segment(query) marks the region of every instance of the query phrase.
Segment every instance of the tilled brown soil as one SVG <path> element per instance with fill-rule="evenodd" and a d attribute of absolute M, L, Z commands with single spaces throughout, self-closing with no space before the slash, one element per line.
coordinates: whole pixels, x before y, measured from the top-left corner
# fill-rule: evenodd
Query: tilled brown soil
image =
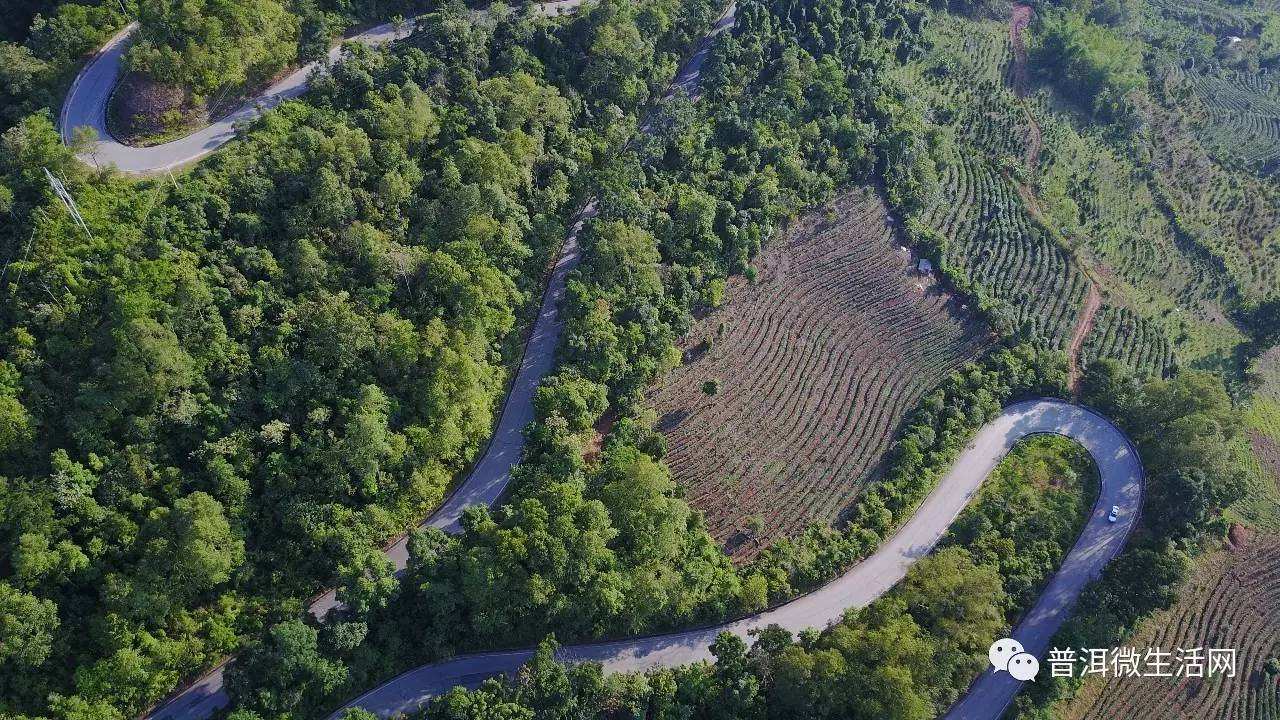
<path fill-rule="evenodd" d="M 734 279 L 722 308 L 699 321 L 684 340 L 687 362 L 650 391 L 649 403 L 657 411 L 670 448 L 667 460 L 692 502 L 706 514 L 709 529 L 738 560 L 752 557 L 770 539 L 793 533 L 811 521 L 832 522 L 874 475 L 874 469 L 906 412 L 948 373 L 980 352 L 990 336 L 985 326 L 931 280 L 914 272 L 914 258 L 899 246 L 881 200 L 869 190 L 859 189 L 839 197 L 830 209 L 813 212 L 774 239 L 760 257 L 757 285 Z M 719 381 L 719 393 L 709 397 L 702 388 L 709 379 Z"/>
<path fill-rule="evenodd" d="M 1138 647 L 1143 654 L 1151 646 L 1167 651 L 1182 648 L 1236 648 L 1236 677 L 1135 677 L 1095 679 L 1087 684 L 1078 697 L 1060 708 L 1057 717 L 1069 720 L 1125 718 L 1247 720 L 1280 717 L 1280 697 L 1277 693 L 1277 676 L 1265 673 L 1265 662 L 1280 653 L 1280 566 L 1280 536 L 1248 533 L 1239 548 L 1221 551 L 1201 561 L 1176 605 L 1144 622 L 1125 645 Z"/>

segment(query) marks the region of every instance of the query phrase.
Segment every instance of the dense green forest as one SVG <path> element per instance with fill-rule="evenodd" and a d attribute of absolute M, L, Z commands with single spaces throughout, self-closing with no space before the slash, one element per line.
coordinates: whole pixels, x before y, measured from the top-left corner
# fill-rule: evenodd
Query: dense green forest
<path fill-rule="evenodd" d="M 602 676 L 598 665 L 556 666 L 550 659 L 551 643 L 542 645 L 537 656 L 512 682 L 488 681 L 477 691 L 452 690 L 418 716 L 426 720 L 473 720 L 497 717 L 529 719 L 616 717 L 673 720 L 679 718 L 729 720 L 874 717 L 889 720 L 926 720 L 937 715 L 986 663 L 985 646 L 1001 631 L 1006 594 L 994 566 L 977 564 L 963 548 L 950 547 L 921 560 L 894 590 L 827 631 L 796 638 L 775 626 L 756 635 L 751 646 L 726 632 L 711 647 L 717 662 L 648 673 Z M 369 720 L 373 717 L 359 710 L 347 713 L 347 720 Z"/>
<path fill-rule="evenodd" d="M 188 90 L 202 101 L 214 93 L 259 87 L 288 66 L 323 57 L 332 42 L 353 25 L 388 22 L 395 16 L 410 24 L 414 15 L 446 5 L 438 1 L 414 0 L 134 0 L 140 31 L 139 41 L 128 50 L 127 67 L 159 83 Z"/>
<path fill-rule="evenodd" d="M 699 100 L 659 95 L 721 7 L 706 0 L 607 0 L 570 17 L 547 21 L 526 10 L 477 16 L 455 3 L 424 16 L 409 41 L 378 50 L 356 47 L 299 102 L 288 102 L 177 182 L 131 182 L 83 167 L 59 141 L 49 112 L 70 69 L 124 19 L 108 6 L 61 5 L 21 43 L 0 43 L 0 214 L 0 634 L 0 715 L 124 719 L 230 652 L 241 653 L 226 677 L 236 719 L 311 717 L 408 666 L 464 650 L 647 632 L 747 613 L 819 585 L 869 553 L 905 519 L 978 427 L 1018 396 L 1067 394 L 1066 362 L 955 267 L 941 267 L 950 286 L 971 296 L 1008 344 L 942 381 L 903 425 L 880 481 L 861 496 L 841 528 L 814 526 L 736 569 L 706 533 L 663 463 L 664 441 L 638 403 L 643 387 L 681 359 L 674 343 L 697 313 L 718 304 L 728 274 L 755 275 L 752 260 L 777 227 L 853 182 L 878 184 L 903 222 L 905 240 L 934 255 L 948 242 L 916 218 L 936 184 L 939 135 L 885 72 L 918 51 L 926 10 L 910 0 L 747 0 L 706 61 Z M 716 643 L 717 665 L 603 679 L 598 667 L 557 668 L 546 651 L 519 679 L 445 697 L 426 717 L 847 717 L 929 717 L 949 704 L 983 666 L 983 650 L 1059 563 L 1089 492 L 1079 457 L 1061 448 L 992 481 L 1004 504 L 983 501 L 966 511 L 941 550 L 891 593 L 829 632 Z M 1146 613 L 1167 603 L 1200 539 L 1224 532 L 1220 511 L 1241 492 L 1227 443 L 1239 430 L 1220 380 L 1191 370 L 1150 383 L 1111 363 L 1091 365 L 1086 398 L 1126 423 L 1151 473 L 1146 526 L 1081 606 L 1101 608 L 1062 631 L 1110 643 Z M 200 92 L 259 80 L 318 51 L 350 25 L 416 9 L 391 2 L 250 3 L 142 1 L 134 67 Z M 433 509 L 486 440 L 550 260 L 578 206 L 598 191 L 600 212 L 582 234 L 583 261 L 569 283 L 561 369 L 537 390 L 537 414 L 506 506 L 468 510 L 460 536 L 413 532 L 406 581 L 396 581 L 377 545 Z M 1095 113 L 1121 113 L 1127 73 L 1097 57 L 1115 38 L 1067 19 L 1044 46 L 1063 60 L 1065 88 L 1118 88 Z M 321 626 L 302 611 L 308 595 L 335 584 L 347 607 Z M 63 178 L 79 202 L 91 234 L 81 231 L 49 191 L 43 167 Z M 1078 475 L 1077 493 L 1053 496 L 1026 484 L 1041 468 Z M 584 457 L 584 442 L 607 409 L 615 421 L 598 456 Z M 1060 689 L 1048 685 L 1019 703 L 1025 713 Z M 649 133 L 636 135 L 639 117 L 652 108 Z"/>
<path fill-rule="evenodd" d="M 217 0 L 208 3 L 197 0 L 142 0 L 138 4 L 139 40 L 129 49 L 126 61 L 129 70 L 140 72 L 161 83 L 185 88 L 198 95 L 205 96 L 224 87 L 258 86 L 294 61 L 298 56 L 299 18 L 281 3 L 274 0 Z"/>
<path fill-rule="evenodd" d="M 348 61 L 315 85 L 306 102 L 280 107 L 239 142 L 178 181 L 136 184 L 85 169 L 60 143 L 47 113 L 27 116 L 0 138 L 0 196 L 9 219 L 0 230 L 1 308 L 0 576 L 23 651 L 1 657 L 0 694 L 5 712 L 118 717 L 146 706 L 275 620 L 296 616 L 306 596 L 375 561 L 377 545 L 430 510 L 485 440 L 527 317 L 541 292 L 543 270 L 579 200 L 579 183 L 631 133 L 637 113 L 671 77 L 678 57 L 715 10 L 706 4 L 606 3 L 557 23 L 524 12 L 474 25 L 457 6 L 428 17 L 413 40 L 381 53 L 353 47 Z M 66 180 L 93 235 L 80 231 L 49 192 L 42 167 Z"/>
<path fill-rule="evenodd" d="M 528 431 L 525 458 L 515 472 L 511 503 L 494 511 L 472 508 L 455 538 L 434 531 L 411 537 L 409 579 L 397 586 L 376 563 L 338 593 L 353 600 L 350 611 L 306 643 L 310 657 L 341 663 L 348 679 L 324 683 L 329 664 L 299 662 L 273 639 L 253 644 L 244 654 L 253 670 L 234 671 L 228 685 L 235 705 L 268 718 L 286 711 L 308 714 L 402 668 L 460 650 L 534 642 L 550 631 L 568 638 L 629 634 L 711 620 L 754 609 L 791 592 L 787 567 L 772 592 L 764 572 L 735 570 L 689 509 L 660 460 L 664 444 L 634 402 L 646 383 L 679 359 L 672 343 L 729 272 L 749 271 L 750 259 L 778 222 L 829 196 L 835 186 L 872 173 L 872 127 L 833 116 L 861 88 L 860 107 L 870 107 L 882 91 L 873 83 L 875 67 L 889 60 L 911 28 L 903 6 L 888 2 L 875 6 L 840 6 L 848 14 L 847 68 L 830 60 L 824 73 L 807 72 L 811 58 L 790 32 L 779 30 L 773 6 L 751 3 L 740 6 L 738 29 L 717 43 L 703 73 L 704 97 L 696 104 L 679 95 L 662 104 L 651 120 L 652 131 L 594 173 L 590 186 L 599 189 L 599 214 L 582 234 L 582 263 L 568 284 L 563 368 L 538 394 L 539 419 Z M 583 459 L 583 438 L 609 401 L 621 416 L 594 462 Z M 631 90 L 614 75 L 600 75 L 596 91 L 617 99 Z M 305 697 L 289 691 L 300 682 L 277 671 L 308 664 Z M 785 79 L 747 70 L 767 66 L 780 56 L 791 60 L 775 66 Z M 778 85 L 787 87 L 786 103 L 762 93 L 757 102 L 745 100 Z M 355 643 L 328 639 L 338 626 L 359 638 Z M 270 632 L 304 633 L 292 619 Z M 831 97 L 810 108 L 803 100 L 821 92 Z M 828 578 L 845 565 L 836 559 L 822 568 Z M 701 27 L 708 28 L 715 11 L 708 8 Z"/>

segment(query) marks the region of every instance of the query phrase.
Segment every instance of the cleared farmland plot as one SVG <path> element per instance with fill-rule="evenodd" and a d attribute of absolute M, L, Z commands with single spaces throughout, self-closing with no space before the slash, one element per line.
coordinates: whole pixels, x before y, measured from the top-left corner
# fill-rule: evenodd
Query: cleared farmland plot
<path fill-rule="evenodd" d="M 650 391 L 649 404 L 659 415 L 659 427 L 668 437 L 667 461 L 694 504 L 706 514 L 709 529 L 737 559 L 748 559 L 769 539 L 792 533 L 812 521 L 832 522 L 871 478 L 903 415 L 946 374 L 981 351 L 990 335 L 985 326 L 948 294 L 914 272 L 911 257 L 899 248 L 882 201 L 870 190 L 860 189 L 843 194 L 827 210 L 810 213 L 778 236 L 760 255 L 757 284 L 735 279 L 721 308 L 697 322 L 684 341 L 688 361 Z M 718 381 L 718 392 L 708 395 L 703 384 Z"/>
<path fill-rule="evenodd" d="M 1280 695 L 1277 690 L 1279 678 L 1264 671 L 1266 661 L 1280 654 L 1280 616 L 1275 611 L 1280 605 L 1280 535 L 1257 535 L 1244 540 L 1241 547 L 1220 551 L 1200 562 L 1177 603 L 1169 610 L 1155 614 L 1140 626 L 1126 644 L 1142 649 L 1158 646 L 1163 649 L 1204 647 L 1237 648 L 1237 678 L 1110 678 L 1088 682 L 1075 700 L 1059 705 L 1057 717 L 1067 720 L 1170 718 L 1229 720 L 1269 720 L 1280 717 Z"/>

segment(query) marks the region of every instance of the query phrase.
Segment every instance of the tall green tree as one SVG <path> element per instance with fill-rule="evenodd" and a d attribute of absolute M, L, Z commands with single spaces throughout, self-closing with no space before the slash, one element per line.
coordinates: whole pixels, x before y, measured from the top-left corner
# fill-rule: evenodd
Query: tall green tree
<path fill-rule="evenodd" d="M 139 39 L 126 56 L 126 65 L 131 70 L 143 73 L 162 83 L 188 89 L 205 97 L 221 88 L 234 88 L 261 83 L 289 64 L 297 56 L 298 17 L 276 0 L 142 0 L 138 4 Z"/>

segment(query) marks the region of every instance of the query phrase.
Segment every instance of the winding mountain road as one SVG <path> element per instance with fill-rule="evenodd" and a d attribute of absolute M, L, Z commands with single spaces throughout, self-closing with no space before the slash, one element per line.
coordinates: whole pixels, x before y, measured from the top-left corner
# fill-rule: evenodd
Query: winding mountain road
<path fill-rule="evenodd" d="M 1142 498 L 1142 467 L 1131 444 L 1113 424 L 1087 409 L 1060 401 L 1041 399 L 1014 404 L 986 425 L 905 525 L 872 555 L 829 585 L 777 608 L 733 622 L 664 635 L 564 647 L 557 656 L 564 661 L 599 661 L 610 671 L 630 671 L 710 660 L 709 646 L 722 630 L 746 638 L 752 630 L 776 624 L 794 632 L 837 622 L 847 608 L 865 606 L 895 585 L 914 562 L 930 552 L 991 471 L 1018 440 L 1037 433 L 1058 433 L 1079 442 L 1097 462 L 1102 482 L 1098 500 L 1082 534 L 1036 604 L 1013 634 L 1030 652 L 1043 657 L 1052 634 L 1066 618 L 1085 583 L 1097 575 L 1122 548 L 1139 515 Z M 520 366 L 488 448 L 466 480 L 423 525 L 457 533 L 462 512 L 467 506 L 495 503 L 502 495 L 523 447 L 522 428 L 533 418 L 532 395 L 539 381 L 551 372 L 562 326 L 558 311 L 568 274 L 579 263 L 579 233 L 596 211 L 594 201 L 578 216 L 553 270 Z M 234 137 L 235 124 L 304 91 L 312 68 L 304 68 L 272 87 L 260 101 L 186 138 L 150 148 L 131 148 L 111 140 L 105 129 L 105 107 L 119 75 L 120 60 L 133 29 L 126 28 L 86 67 L 69 94 L 61 116 L 64 139 L 70 139 L 72 128 L 85 124 L 98 129 L 101 138 L 89 155 L 96 164 L 114 164 L 126 173 L 156 173 L 200 159 Z M 382 716 L 411 711 L 453 686 L 473 686 L 496 674 L 514 671 L 531 657 L 531 649 L 467 655 L 416 668 L 359 697 L 343 708 L 361 706 Z M 146 716 L 151 720 L 204 720 L 229 702 L 222 685 L 225 664 L 202 677 Z M 1004 673 L 980 675 L 964 699 L 949 711 L 947 718 L 997 719 L 1022 685 Z M 694 94 L 712 37 L 733 25 L 735 8 L 731 4 L 703 43 L 685 65 L 673 86 Z M 373 45 L 395 39 L 396 29 L 386 24 L 354 38 Z M 386 550 L 398 569 L 404 569 L 408 557 L 404 538 Z M 319 617 L 338 604 L 332 591 L 318 598 L 309 609 Z M 583 0 L 562 0 L 541 6 L 550 14 L 576 6 Z M 1105 513 L 1113 504 L 1123 508 L 1118 522 L 1108 524 Z"/>
<path fill-rule="evenodd" d="M 750 632 L 775 624 L 796 633 L 807 628 L 822 628 L 840 620 L 846 609 L 865 606 L 902 580 L 912 564 L 930 552 L 985 479 L 1015 443 L 1033 434 L 1056 433 L 1080 443 L 1096 461 L 1101 479 L 1100 495 L 1081 535 L 1039 599 L 1013 634 L 1029 652 L 1043 658 L 1053 634 L 1067 617 L 1084 585 L 1098 574 L 1121 549 L 1139 517 L 1143 492 L 1141 463 L 1125 435 L 1108 420 L 1085 408 L 1058 400 L 1040 399 L 1013 404 L 981 429 L 969 447 L 901 529 L 869 557 L 829 585 L 776 608 L 735 622 L 657 636 L 565 647 L 556 655 L 560 661 L 599 661 L 611 672 L 632 671 L 711 660 L 709 647 L 720 632 L 727 631 L 747 640 Z M 416 668 L 357 698 L 329 717 L 335 720 L 349 707 L 362 707 L 384 717 L 417 709 L 431 698 L 459 685 L 473 687 L 489 676 L 514 671 L 532 656 L 531 649 L 466 655 Z M 947 719 L 996 720 L 1022 685 L 1006 673 L 981 674 L 964 698 L 948 712 Z M 1106 515 L 1113 504 L 1122 508 L 1118 521 L 1110 524 Z"/>
<path fill-rule="evenodd" d="M 60 113 L 59 126 L 64 144 L 71 145 L 76 128 L 87 127 L 95 131 L 98 139 L 81 156 L 81 160 L 99 167 L 114 166 L 123 173 L 137 175 L 153 175 L 195 162 L 235 138 L 238 127 L 286 100 L 298 97 L 307 90 L 313 72 L 337 61 L 341 53 L 341 46 L 332 47 L 325 61 L 309 63 L 271 86 L 255 99 L 246 103 L 229 115 L 182 138 L 150 147 L 136 147 L 125 145 L 114 138 L 107 127 L 107 112 L 110 99 L 122 75 L 122 60 L 139 27 L 135 21 L 127 26 L 104 45 L 78 74 L 66 96 Z M 404 37 L 412 31 L 414 23 L 410 20 L 399 28 L 393 23 L 387 23 L 350 37 L 350 41 L 376 46 Z M 554 16 L 577 7 L 584 0 L 553 0 L 536 6 L 544 15 Z"/>
<path fill-rule="evenodd" d="M 565 293 L 567 277 L 580 261 L 579 236 L 586 222 L 597 214 L 594 199 L 585 206 L 562 244 L 560 254 L 550 276 L 538 314 L 525 347 L 520 368 L 506 398 L 494 433 L 482 456 L 466 478 L 431 516 L 419 524 L 421 528 L 435 527 L 449 533 L 458 533 L 463 509 L 475 505 L 493 505 L 505 492 L 513 465 L 519 461 L 523 448 L 523 429 L 533 418 L 533 396 L 539 382 L 552 371 L 563 322 L 559 314 L 559 304 Z M 229 703 L 224 687 L 224 671 L 233 660 L 229 660 L 188 685 L 146 715 L 147 720 L 204 720 Z M 668 91 L 695 94 L 700 73 L 714 38 L 734 25 L 737 5 L 730 3 L 681 69 Z M 178 165 L 198 159 L 233 137 L 234 133 L 208 147 L 198 141 L 192 146 L 175 147 L 202 132 L 156 148 L 174 147 L 174 152 L 187 158 L 173 162 Z M 163 158 L 153 165 L 149 155 L 134 155 L 133 151 L 146 150 L 112 143 L 107 144 L 141 164 L 136 172 L 162 172 L 166 167 Z M 407 535 L 383 550 L 400 574 L 408 565 Z M 320 619 L 340 604 L 332 588 L 312 601 L 307 610 Z M 544 13 L 553 14 L 578 6 L 584 0 L 561 0 L 541 5 Z M 363 41 L 378 37 L 382 43 L 394 39 L 389 24 L 359 36 Z M 119 45 L 127 31 L 113 39 L 85 72 L 110 52 L 116 52 L 115 67 L 119 67 Z M 294 96 L 305 90 L 305 84 L 292 91 Z"/>

